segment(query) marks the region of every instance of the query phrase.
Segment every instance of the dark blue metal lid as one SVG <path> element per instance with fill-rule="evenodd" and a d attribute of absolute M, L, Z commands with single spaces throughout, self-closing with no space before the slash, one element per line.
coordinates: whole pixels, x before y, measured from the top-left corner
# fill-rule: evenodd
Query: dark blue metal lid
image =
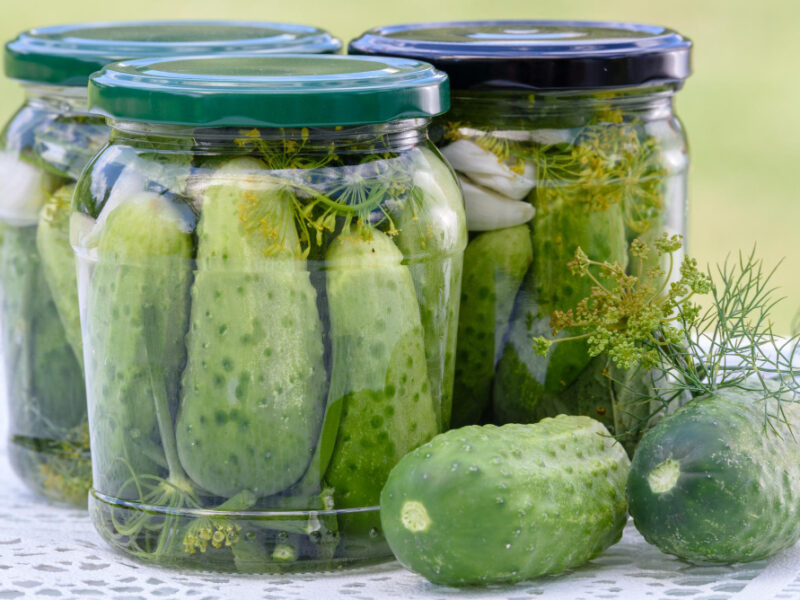
<path fill-rule="evenodd" d="M 637 86 L 655 83 L 681 82 L 691 74 L 690 53 L 691 41 L 672 30 L 658 26 L 625 23 L 568 21 L 505 20 L 394 25 L 372 29 L 350 43 L 349 52 L 353 54 L 374 54 L 398 56 L 423 60 L 448 73 L 453 89 L 488 87 L 547 89 L 588 89 Z"/>

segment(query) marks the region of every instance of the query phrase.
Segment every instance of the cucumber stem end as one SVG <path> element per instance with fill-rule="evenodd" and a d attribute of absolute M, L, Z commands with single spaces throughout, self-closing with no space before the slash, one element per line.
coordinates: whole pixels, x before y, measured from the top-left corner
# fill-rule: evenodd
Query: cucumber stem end
<path fill-rule="evenodd" d="M 414 533 L 424 532 L 428 529 L 432 522 L 428 513 L 425 507 L 421 502 L 414 500 L 408 500 L 403 504 L 400 517 L 403 525 L 406 529 Z"/>
<path fill-rule="evenodd" d="M 681 473 L 680 469 L 680 465 L 677 460 L 670 458 L 656 466 L 649 474 L 647 478 L 648 483 L 652 492 L 656 494 L 661 494 L 670 491 L 675 485 Z"/>

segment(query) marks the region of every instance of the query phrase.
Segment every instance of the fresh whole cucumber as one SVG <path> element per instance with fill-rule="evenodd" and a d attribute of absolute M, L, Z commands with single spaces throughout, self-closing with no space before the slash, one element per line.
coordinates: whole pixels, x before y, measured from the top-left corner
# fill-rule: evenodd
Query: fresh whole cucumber
<path fill-rule="evenodd" d="M 293 199 L 282 185 L 263 179 L 264 164 L 253 158 L 235 158 L 217 168 L 201 200 L 202 210 L 198 226 L 197 270 L 192 288 L 191 322 L 187 339 L 187 359 L 176 431 L 178 454 L 188 475 L 202 487 L 219 496 L 230 497 L 244 489 L 263 497 L 284 490 L 299 480 L 309 465 L 321 426 L 325 400 L 325 379 L 321 323 L 316 303 L 316 293 L 305 265 L 295 225 Z"/>
<path fill-rule="evenodd" d="M 334 502 L 337 509 L 372 507 L 378 504 L 380 491 L 391 469 L 406 453 L 432 438 L 437 432 L 437 420 L 427 374 L 423 332 L 414 287 L 408 267 L 402 264 L 403 255 L 388 236 L 375 229 L 367 228 L 358 231 L 345 231 L 332 242 L 327 254 L 327 286 L 333 361 L 327 412 L 341 411 L 340 425 L 326 480 L 335 489 Z M 342 530 L 351 534 L 366 534 L 380 527 L 377 513 L 366 512 L 342 516 Z"/>
<path fill-rule="evenodd" d="M 729 388 L 699 397 L 660 422 L 642 437 L 634 457 L 627 487 L 627 495 L 635 525 L 645 539 L 665 552 L 687 560 L 729 563 L 762 559 L 796 543 L 800 537 L 800 404 L 784 401 L 781 414 L 774 398 L 764 399 L 753 393 Z M 774 415 L 769 424 L 765 423 L 765 414 Z"/>
<path fill-rule="evenodd" d="M 464 254 L 464 273 L 461 296 L 451 426 L 456 427 L 478 423 L 491 400 L 491 389 L 495 365 L 499 357 L 516 295 L 532 260 L 532 248 L 529 229 L 525 224 L 483 233 L 471 240 Z"/>
<path fill-rule="evenodd" d="M 381 495 L 381 520 L 388 543 L 401 563 L 435 583 L 454 586 L 518 581 L 578 566 L 593 558 L 620 539 L 627 516 L 624 488 L 630 463 L 625 452 L 600 423 L 588 417 L 563 415 L 531 425 L 470 426 L 443 433 L 403 458 L 392 471 Z"/>

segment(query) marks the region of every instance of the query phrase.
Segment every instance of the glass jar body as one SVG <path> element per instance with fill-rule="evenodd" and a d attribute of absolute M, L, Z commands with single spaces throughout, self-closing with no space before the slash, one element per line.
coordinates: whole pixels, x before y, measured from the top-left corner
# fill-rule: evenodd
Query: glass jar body
<path fill-rule="evenodd" d="M 80 171 L 108 138 L 108 129 L 103 120 L 87 113 L 85 89 L 44 86 L 27 86 L 25 103 L 5 126 L 0 144 L 0 177 L 4 192 L 0 201 L 0 335 L 9 411 L 9 456 L 14 471 L 33 490 L 55 501 L 85 506 L 91 475 L 75 266 L 68 236 L 70 198 Z"/>
<path fill-rule="evenodd" d="M 648 411 L 638 392 L 648 388 L 649 373 L 619 372 L 604 356 L 590 357 L 584 340 L 555 343 L 546 357 L 536 356 L 531 339 L 540 336 L 550 337 L 553 311 L 569 311 L 592 292 L 593 280 L 573 274 L 568 265 L 579 247 L 594 261 L 617 263 L 634 275 L 639 273 L 640 262 L 631 252 L 631 243 L 637 239 L 650 245 L 663 234 L 685 234 L 687 211 L 686 184 L 688 153 L 682 126 L 672 110 L 674 86 L 662 86 L 639 89 L 569 92 L 493 91 L 453 92 L 453 107 L 432 129 L 432 137 L 455 169 L 464 189 L 470 242 L 465 253 L 454 393 L 453 426 L 482 422 L 531 422 L 561 413 L 584 414 L 598 419 L 633 445 L 638 434 L 639 411 Z M 641 273 L 661 262 L 653 250 Z M 576 333 L 567 329 L 557 335 L 563 337 Z"/>
<path fill-rule="evenodd" d="M 107 541 L 124 552 L 160 564 L 246 572 L 325 569 L 391 557 L 380 532 L 377 497 L 390 469 L 404 454 L 442 430 L 451 390 L 462 254 L 466 239 L 462 199 L 455 177 L 425 135 L 425 120 L 366 127 L 238 130 L 115 123 L 111 142 L 84 172 L 75 195 L 71 233 L 79 265 L 78 275 L 94 475 L 89 505 L 96 528 Z"/>

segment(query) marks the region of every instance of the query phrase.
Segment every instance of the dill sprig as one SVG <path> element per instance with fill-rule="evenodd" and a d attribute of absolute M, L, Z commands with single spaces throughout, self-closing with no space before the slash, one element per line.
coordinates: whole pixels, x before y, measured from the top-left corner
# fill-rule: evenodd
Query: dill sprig
<path fill-rule="evenodd" d="M 702 274 L 693 258 L 684 258 L 680 267 L 680 277 L 673 281 L 674 255 L 681 247 L 681 236 L 664 236 L 655 243 L 657 254 L 668 261 L 670 267 L 644 267 L 651 248 L 637 239 L 631 244 L 631 254 L 640 262 L 636 274 L 628 274 L 622 265 L 591 261 L 579 247 L 569 267 L 576 276 L 591 278 L 594 284 L 590 296 L 582 300 L 575 309 L 553 312 L 551 323 L 554 334 L 569 327 L 579 334 L 557 339 L 538 337 L 533 340 L 536 353 L 545 356 L 553 344 L 584 338 L 593 357 L 605 353 L 616 366 L 623 369 L 640 368 L 651 371 L 651 385 L 647 396 L 639 395 L 635 402 L 649 402 L 653 408 L 647 419 L 686 401 L 727 387 L 753 394 L 754 399 L 773 399 L 777 402 L 764 402 L 764 425 L 773 429 L 775 421 L 788 422 L 783 412 L 784 402 L 800 400 L 800 341 L 797 334 L 787 338 L 775 335 L 770 316 L 776 304 L 780 301 L 770 283 L 776 269 L 768 270 L 752 251 Z M 691 300 L 701 294 L 711 294 L 710 307 L 702 309 Z M 615 285 L 603 285 L 593 270 Z"/>
<path fill-rule="evenodd" d="M 682 343 L 683 333 L 674 323 L 681 324 L 696 317 L 701 309 L 690 300 L 697 294 L 706 294 L 711 288 L 710 278 L 698 271 L 696 262 L 686 258 L 680 267 L 680 280 L 670 283 L 675 266 L 673 254 L 681 248 L 681 236 L 670 237 L 665 234 L 654 243 L 658 257 L 668 256 L 669 268 L 665 271 L 660 265 L 645 267 L 652 250 L 639 238 L 631 243 L 630 253 L 639 263 L 635 274 L 629 274 L 623 265 L 591 260 L 580 247 L 576 251 L 575 258 L 567 265 L 573 275 L 588 278 L 593 282 L 590 295 L 580 301 L 574 309 L 553 311 L 551 322 L 554 336 L 565 329 L 576 329 L 584 333 L 556 339 L 538 337 L 533 340 L 537 354 L 545 356 L 553 344 L 581 339 L 587 342 L 589 354 L 595 357 L 605 352 L 619 368 L 628 369 L 640 364 L 645 370 L 659 365 L 660 348 Z"/>
<path fill-rule="evenodd" d="M 304 256 L 308 256 L 313 245 L 322 247 L 325 233 L 333 233 L 339 228 L 348 228 L 353 223 L 376 224 L 381 221 L 387 224 L 386 233 L 391 236 L 397 235 L 398 231 L 390 213 L 391 204 L 414 197 L 413 169 L 407 157 L 390 152 L 378 150 L 378 146 L 390 146 L 380 138 L 353 164 L 346 164 L 336 152 L 333 141 L 321 146 L 319 141 L 311 143 L 308 129 L 302 128 L 299 139 L 285 134 L 278 139 L 263 139 L 257 129 L 242 132 L 242 137 L 234 141 L 240 148 L 252 150 L 273 174 L 274 180 L 292 201 L 298 233 Z"/>
<path fill-rule="evenodd" d="M 774 308 L 784 298 L 778 297 L 771 281 L 779 265 L 769 270 L 756 258 L 755 247 L 748 255 L 740 252 L 736 260 L 728 259 L 715 269 L 719 283 L 712 286 L 711 292 L 713 300 L 710 307 L 693 319 L 683 319 L 683 328 L 686 333 L 686 355 L 676 357 L 678 364 L 685 361 L 688 366 L 678 373 L 686 376 L 686 389 L 696 396 L 724 388 L 734 388 L 751 393 L 758 398 L 775 399 L 775 403 L 765 402 L 765 425 L 773 429 L 775 420 L 789 424 L 783 412 L 784 402 L 800 400 L 800 340 L 796 334 L 783 338 L 774 333 L 771 315 Z M 768 412 L 771 407 L 776 407 L 775 413 Z"/>
<path fill-rule="evenodd" d="M 600 106 L 589 122 L 575 129 L 570 142 L 539 144 L 508 138 L 495 131 L 481 132 L 458 121 L 449 122 L 444 124 L 444 138 L 449 141 L 467 139 L 496 156 L 498 161 L 506 164 L 513 172 L 523 173 L 527 161 L 536 167 L 537 188 L 547 189 L 550 203 L 562 198 L 578 198 L 593 210 L 606 210 L 614 204 L 622 204 L 625 209 L 626 222 L 629 228 L 639 234 L 649 231 L 663 210 L 663 181 L 667 174 L 658 140 L 645 132 L 640 121 L 636 118 L 627 120 L 623 110 Z"/>
<path fill-rule="evenodd" d="M 270 170 L 297 169 L 312 169 L 322 167 L 338 159 L 333 142 L 329 143 L 321 149 L 318 142 L 312 146 L 309 142 L 310 133 L 308 128 L 301 128 L 299 137 L 284 133 L 279 137 L 272 139 L 263 138 L 259 130 L 255 128 L 241 132 L 241 137 L 233 141 L 239 148 L 255 150 Z"/>
<path fill-rule="evenodd" d="M 44 488 L 56 498 L 65 499 L 74 504 L 85 504 L 88 491 L 91 486 L 91 468 L 88 423 L 84 421 L 66 434 L 64 438 L 42 455 L 44 459 L 39 466 L 39 472 Z"/>

